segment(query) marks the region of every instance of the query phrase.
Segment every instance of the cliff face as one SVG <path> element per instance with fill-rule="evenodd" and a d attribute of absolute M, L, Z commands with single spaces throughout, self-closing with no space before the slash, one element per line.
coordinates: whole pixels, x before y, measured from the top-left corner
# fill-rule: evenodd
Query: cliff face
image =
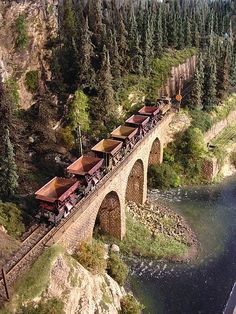
<path fill-rule="evenodd" d="M 18 85 L 19 98 L 19 107 L 26 109 L 32 105 L 33 101 L 33 94 L 27 90 L 25 84 L 25 77 L 27 72 L 32 71 L 38 71 L 44 75 L 44 80 L 50 79 L 49 61 L 51 54 L 50 50 L 45 49 L 47 42 L 56 36 L 58 29 L 57 10 L 58 0 L 38 0 L 34 1 L 6 1 L 0 4 L 0 73 L 4 82 L 10 79 L 16 80 Z M 21 31 L 20 26 L 17 26 L 17 20 L 21 15 L 27 32 L 28 41 L 27 45 L 24 49 L 20 49 L 16 44 L 17 37 Z"/>
<path fill-rule="evenodd" d="M 81 265 L 72 259 L 67 259 L 61 255 L 56 260 L 51 270 L 50 277 L 50 281 L 47 290 L 47 297 L 54 297 L 64 300 L 64 310 L 66 314 L 73 313 L 103 313 L 116 314 L 120 309 L 120 300 L 125 293 L 123 289 L 109 276 L 107 274 L 101 275 L 93 275 L 89 272 Z"/>

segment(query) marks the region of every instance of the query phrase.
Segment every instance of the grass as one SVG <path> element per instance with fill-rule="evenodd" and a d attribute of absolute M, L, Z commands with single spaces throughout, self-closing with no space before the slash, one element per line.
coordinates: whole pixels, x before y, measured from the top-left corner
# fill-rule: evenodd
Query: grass
<path fill-rule="evenodd" d="M 23 219 L 22 211 L 14 204 L 12 203 L 4 203 L 0 201 L 0 225 L 3 225 L 6 229 L 9 235 L 10 235 L 16 238 L 19 238 L 25 230 Z"/>
<path fill-rule="evenodd" d="M 211 143 L 219 147 L 224 147 L 229 144 L 231 143 L 235 143 L 236 141 L 236 123 L 233 124 L 227 127 L 215 138 L 213 140 Z"/>
<path fill-rule="evenodd" d="M 162 234 L 158 234 L 156 237 L 152 235 L 151 231 L 142 224 L 133 219 L 128 213 L 127 216 L 126 225 L 127 229 L 126 234 L 123 240 L 121 241 L 111 238 L 105 234 L 100 236 L 103 242 L 108 242 L 115 243 L 120 246 L 122 253 L 129 256 L 135 255 L 141 257 L 147 257 L 157 259 L 164 259 L 168 260 L 177 257 L 181 256 L 187 252 L 187 245 L 177 241 L 172 238 Z"/>
<path fill-rule="evenodd" d="M 235 93 L 231 95 L 220 105 L 215 107 L 211 114 L 212 114 L 213 119 L 213 123 L 219 122 L 227 117 L 231 111 L 236 110 L 236 93 Z"/>
<path fill-rule="evenodd" d="M 116 95 L 117 100 L 123 107 L 126 111 L 130 110 L 132 106 L 134 101 L 129 98 L 130 94 L 133 94 L 135 99 L 135 103 L 142 103 L 143 97 L 151 98 L 155 99 L 157 95 L 157 92 L 162 86 L 166 82 L 170 75 L 172 67 L 178 66 L 179 64 L 183 64 L 186 60 L 196 54 L 197 50 L 194 48 L 189 48 L 179 51 L 174 51 L 165 53 L 162 58 L 158 59 L 154 59 L 152 63 L 152 71 L 149 77 L 147 77 L 136 75 L 129 75 L 121 79 L 114 82 L 114 85 L 118 87 Z"/>
<path fill-rule="evenodd" d="M 39 86 L 39 72 L 37 70 L 27 71 L 25 78 L 25 83 L 27 90 L 31 92 L 31 93 L 35 93 L 37 90 Z"/>
<path fill-rule="evenodd" d="M 56 245 L 45 250 L 43 254 L 39 257 L 30 270 L 17 282 L 14 293 L 13 297 L 10 303 L 6 304 L 5 313 L 13 313 L 13 309 L 17 310 L 22 304 L 28 300 L 31 300 L 35 298 L 40 296 L 47 286 L 49 282 L 50 269 L 52 265 L 56 258 L 64 250 L 60 246 Z"/>
<path fill-rule="evenodd" d="M 37 305 L 33 302 L 27 305 L 28 306 L 23 306 L 20 313 L 23 314 L 62 314 L 64 313 L 63 308 L 64 308 L 64 304 L 63 301 L 56 298 L 52 298 L 44 301 L 40 301 Z"/>

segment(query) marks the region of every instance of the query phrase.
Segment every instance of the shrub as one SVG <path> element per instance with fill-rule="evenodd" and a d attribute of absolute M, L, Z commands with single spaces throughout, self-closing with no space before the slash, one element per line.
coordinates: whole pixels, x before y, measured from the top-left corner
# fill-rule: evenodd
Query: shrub
<path fill-rule="evenodd" d="M 23 306 L 20 311 L 20 313 L 25 314 L 60 314 L 64 313 L 63 309 L 64 305 L 63 301 L 59 300 L 56 298 L 51 298 L 51 299 L 44 301 L 39 302 L 38 304 L 32 303 L 26 306 Z"/>
<path fill-rule="evenodd" d="M 104 257 L 105 255 L 105 251 L 103 243 L 97 241 L 93 241 L 90 245 L 90 243 L 83 242 L 80 244 L 78 252 L 74 255 L 75 259 L 77 259 L 79 263 L 81 263 L 86 269 L 90 271 L 94 274 L 100 274 L 104 273 L 107 267 L 107 265 L 106 261 Z"/>
<path fill-rule="evenodd" d="M 114 253 L 112 253 L 109 258 L 107 270 L 109 275 L 121 286 L 123 286 L 127 278 L 128 274 L 128 268 L 126 264 L 121 260 L 119 256 Z"/>
<path fill-rule="evenodd" d="M 70 127 L 68 126 L 66 127 L 61 129 L 60 131 L 60 135 L 62 142 L 63 145 L 69 149 L 72 149 L 74 147 L 75 141 L 75 140 Z"/>
<path fill-rule="evenodd" d="M 129 294 L 125 296 L 121 299 L 121 313 L 124 314 L 140 314 L 144 308 L 131 294 Z"/>
<path fill-rule="evenodd" d="M 24 232 L 25 228 L 23 223 L 23 219 L 21 209 L 17 208 L 15 204 L 11 203 L 4 203 L 0 201 L 0 225 L 3 225 L 6 229 L 10 235 L 17 237 L 18 237 Z"/>
<path fill-rule="evenodd" d="M 22 50 L 27 48 L 27 47 L 29 43 L 29 37 L 27 31 L 26 25 L 25 16 L 24 14 L 20 14 L 16 20 L 16 31 L 17 35 L 16 40 L 16 47 Z"/>
<path fill-rule="evenodd" d="M 33 71 L 28 71 L 26 74 L 25 78 L 25 82 L 27 90 L 33 93 L 35 93 L 37 90 L 39 86 L 39 81 L 38 76 L 39 74 L 37 70 L 31 70 Z"/>
<path fill-rule="evenodd" d="M 19 92 L 19 86 L 16 80 L 17 79 L 11 78 L 5 82 L 6 89 L 12 102 L 13 105 L 14 103 L 14 108 L 12 109 L 17 109 L 19 104 L 20 99 Z"/>
<path fill-rule="evenodd" d="M 213 123 L 212 116 L 208 113 L 201 110 L 191 110 L 190 112 L 192 119 L 191 125 L 193 128 L 197 128 L 201 130 L 204 133 L 210 129 L 212 127 Z"/>
<path fill-rule="evenodd" d="M 151 165 L 148 170 L 148 183 L 149 187 L 154 188 L 160 188 L 165 189 L 178 187 L 179 186 L 181 182 L 180 178 L 171 165 L 167 164 L 168 163 L 164 163 L 160 165 Z"/>

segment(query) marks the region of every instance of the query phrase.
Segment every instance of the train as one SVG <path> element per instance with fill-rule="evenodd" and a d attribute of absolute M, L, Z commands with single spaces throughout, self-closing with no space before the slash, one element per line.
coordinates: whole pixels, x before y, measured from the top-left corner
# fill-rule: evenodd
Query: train
<path fill-rule="evenodd" d="M 83 155 L 65 169 L 67 174 L 65 178 L 55 177 L 47 183 L 34 194 L 39 203 L 39 210 L 37 216 L 38 219 L 43 220 L 55 225 L 59 223 L 62 218 L 66 218 L 72 210 L 79 202 L 96 188 L 96 186 L 108 172 L 112 171 L 127 154 L 130 153 L 135 146 L 159 122 L 172 107 L 172 103 L 170 98 L 165 97 L 152 101 L 145 101 L 144 106 L 135 114 L 126 120 L 124 124 L 112 131 L 109 138 L 102 140 L 93 147 L 88 155 Z"/>

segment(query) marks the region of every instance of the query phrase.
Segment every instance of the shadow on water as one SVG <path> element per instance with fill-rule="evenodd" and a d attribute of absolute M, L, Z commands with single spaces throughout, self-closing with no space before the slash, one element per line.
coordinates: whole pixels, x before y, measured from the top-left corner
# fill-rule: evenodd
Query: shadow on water
<path fill-rule="evenodd" d="M 184 216 L 197 235 L 201 243 L 201 249 L 197 260 L 189 264 L 160 263 L 156 264 L 148 263 L 134 267 L 133 272 L 132 281 L 133 291 L 141 301 L 146 306 L 145 313 L 165 314 L 221 314 L 226 303 L 232 287 L 236 279 L 236 245 L 235 241 L 236 237 L 236 177 L 232 177 L 219 184 L 210 186 L 172 190 L 167 192 L 151 191 L 150 198 L 154 201 L 159 199 L 167 204 L 174 210 Z"/>

